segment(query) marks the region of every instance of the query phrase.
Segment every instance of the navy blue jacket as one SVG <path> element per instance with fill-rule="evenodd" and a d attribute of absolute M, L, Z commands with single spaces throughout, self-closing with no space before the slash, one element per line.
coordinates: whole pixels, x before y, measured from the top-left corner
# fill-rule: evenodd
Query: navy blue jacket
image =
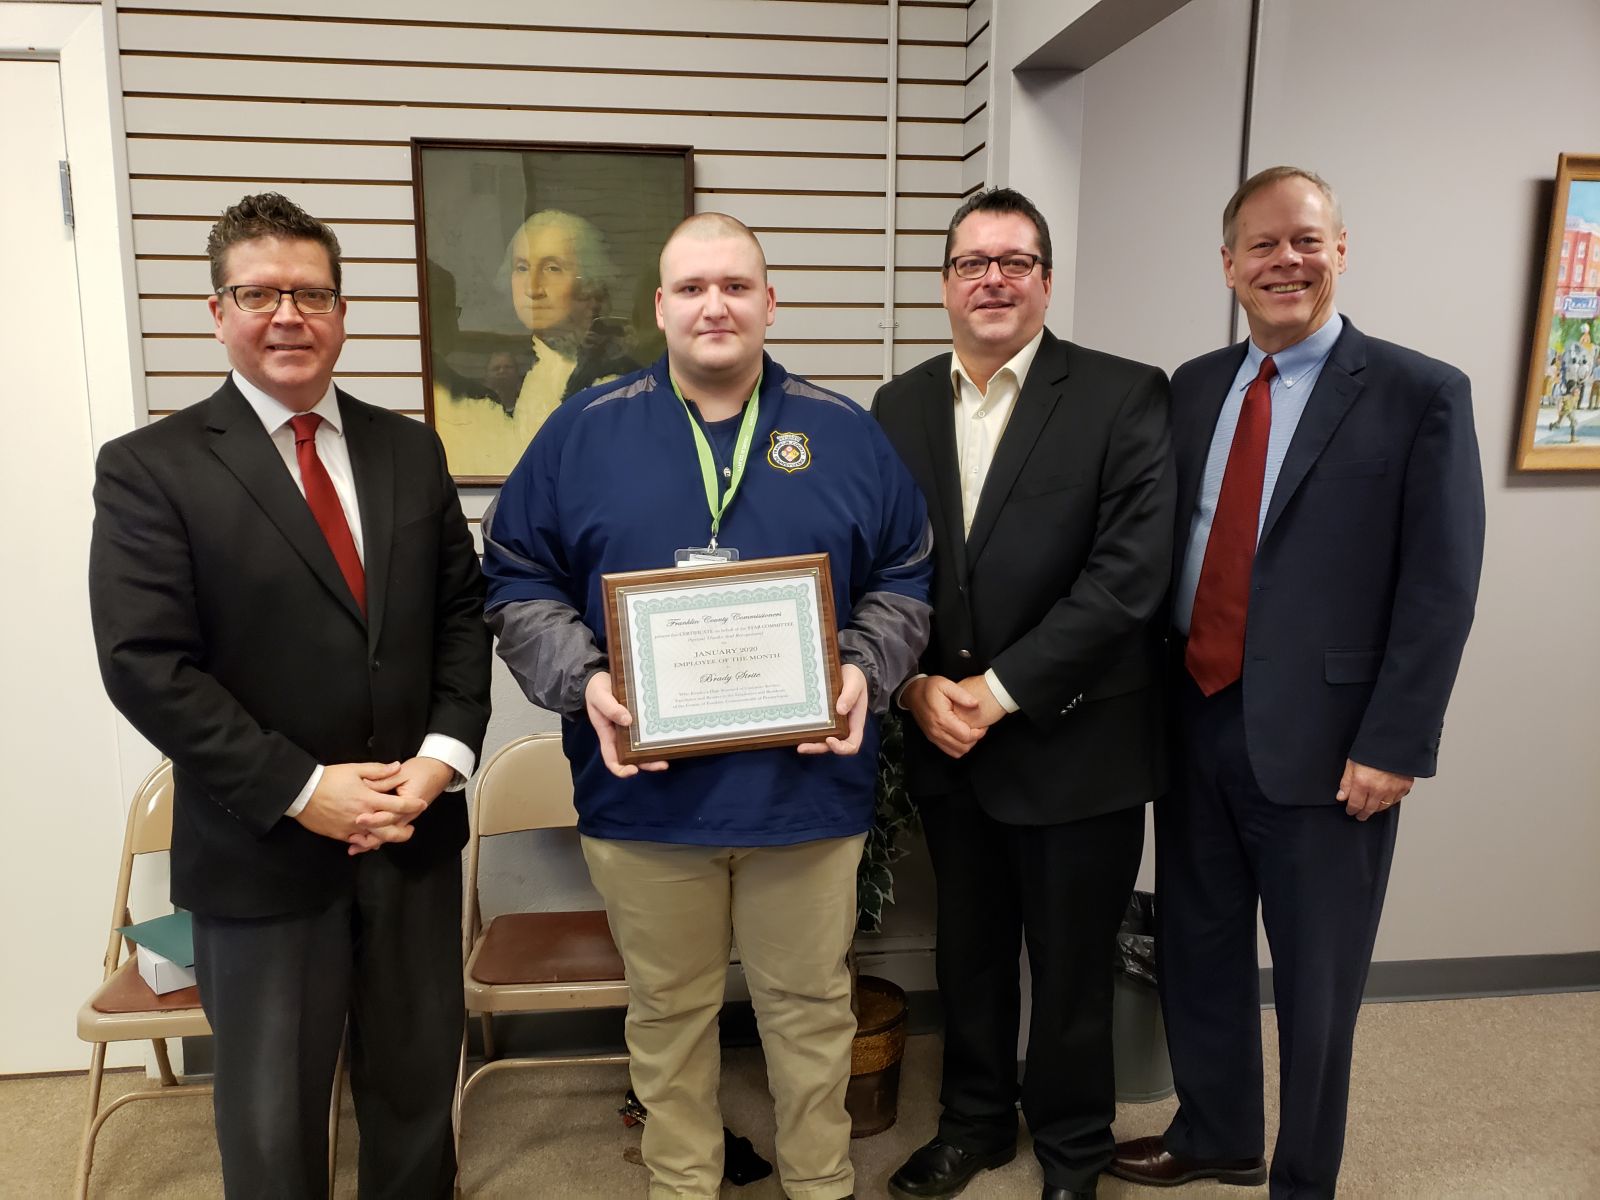
<path fill-rule="evenodd" d="M 1290 444 L 1264 523 L 1254 564 L 1243 668 L 1243 698 L 1249 756 L 1262 791 L 1277 804 L 1330 804 L 1348 758 L 1373 768 L 1419 777 L 1434 775 L 1444 715 L 1474 611 L 1486 530 L 1483 485 L 1467 377 L 1447 364 L 1361 333 L 1347 319 Z M 1172 429 L 1178 481 L 1176 556 L 1184 552 L 1217 415 L 1247 350 L 1243 342 L 1186 363 L 1172 378 Z"/>
<path fill-rule="evenodd" d="M 489 609 L 524 601 L 555 601 L 575 609 L 603 652 L 607 646 L 601 579 L 604 573 L 671 567 L 676 549 L 707 545 L 710 517 L 688 414 L 672 390 L 664 357 L 651 367 L 578 394 L 552 414 L 508 478 L 494 512 L 492 537 L 484 539 Z M 925 604 L 932 572 L 925 505 L 905 467 L 868 413 L 851 401 L 789 374 L 769 357 L 765 361 L 757 426 L 745 476 L 721 523 L 720 542 L 748 558 L 828 552 L 838 622 L 843 628 L 863 596 L 886 591 Z M 862 833 L 871 824 L 878 726 L 871 716 L 857 756 L 801 755 L 790 747 L 675 760 L 668 771 L 617 779 L 605 769 L 591 724 L 580 711 L 563 720 L 564 747 L 572 765 L 580 831 L 594 837 L 715 845 L 778 845 Z M 804 434 L 805 465 L 787 469 L 773 461 L 778 433 Z"/>

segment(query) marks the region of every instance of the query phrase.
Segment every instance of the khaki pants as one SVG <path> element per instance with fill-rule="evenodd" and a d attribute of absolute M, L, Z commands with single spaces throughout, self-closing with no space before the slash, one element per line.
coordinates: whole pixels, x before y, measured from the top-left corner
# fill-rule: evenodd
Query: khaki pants
<path fill-rule="evenodd" d="M 718 1099 L 720 1064 L 717 1018 L 723 1001 L 731 937 L 736 939 L 760 1030 L 776 1117 L 778 1170 L 785 1192 L 795 1200 L 836 1200 L 851 1193 L 850 1124 L 844 1105 L 855 1026 L 845 956 L 853 935 L 856 909 L 856 873 L 865 837 L 854 836 L 779 847 L 727 848 L 585 838 L 581 841 L 593 882 L 605 900 L 610 925 L 625 966 L 631 995 L 626 1025 L 633 1088 L 648 1112 L 641 1151 L 650 1173 L 650 1198 L 718 1196 L 723 1168 L 722 1124 Z"/>

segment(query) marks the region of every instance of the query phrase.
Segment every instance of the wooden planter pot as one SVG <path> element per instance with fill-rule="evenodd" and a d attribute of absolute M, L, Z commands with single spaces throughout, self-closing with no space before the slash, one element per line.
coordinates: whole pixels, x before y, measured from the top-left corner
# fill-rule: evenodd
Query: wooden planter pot
<path fill-rule="evenodd" d="M 907 1023 L 907 998 L 900 986 L 881 978 L 863 975 L 856 980 L 859 1009 L 858 1031 L 853 1041 L 851 1075 L 846 1096 L 846 1106 L 852 1121 L 852 1137 L 859 1138 L 881 1133 L 895 1124 L 901 1063 L 905 1046 Z"/>

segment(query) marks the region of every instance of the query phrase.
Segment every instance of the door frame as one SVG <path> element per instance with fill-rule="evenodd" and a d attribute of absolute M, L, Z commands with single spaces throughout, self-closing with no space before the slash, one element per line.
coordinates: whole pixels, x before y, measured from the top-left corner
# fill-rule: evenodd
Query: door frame
<path fill-rule="evenodd" d="M 145 423 L 148 415 L 135 263 L 115 6 L 107 3 L 0 3 L 0 58 L 57 61 L 60 69 L 63 120 L 71 169 L 75 224 L 74 233 L 93 449 Z M 123 804 L 159 756 L 119 713 L 117 724 L 119 771 Z"/>

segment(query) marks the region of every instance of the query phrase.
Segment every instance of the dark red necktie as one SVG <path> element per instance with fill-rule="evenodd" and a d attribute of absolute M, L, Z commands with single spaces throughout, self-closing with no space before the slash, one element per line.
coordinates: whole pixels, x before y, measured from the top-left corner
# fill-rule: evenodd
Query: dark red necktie
<path fill-rule="evenodd" d="M 366 599 L 364 569 L 334 485 L 316 450 L 315 434 L 323 419 L 318 413 L 305 413 L 291 418 L 297 458 L 306 500 L 362 613 L 366 614 Z"/>
<path fill-rule="evenodd" d="M 1252 566 L 1257 542 L 1266 455 L 1271 425 L 1270 382 L 1277 370 L 1272 357 L 1264 358 L 1257 376 L 1247 389 L 1228 457 L 1193 603 L 1185 665 L 1205 696 L 1210 696 L 1241 678 Z"/>

